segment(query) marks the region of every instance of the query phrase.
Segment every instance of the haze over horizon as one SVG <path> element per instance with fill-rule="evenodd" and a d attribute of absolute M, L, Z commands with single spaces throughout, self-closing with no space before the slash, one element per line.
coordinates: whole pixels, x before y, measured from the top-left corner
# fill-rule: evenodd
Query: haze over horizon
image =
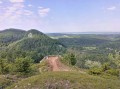
<path fill-rule="evenodd" d="M 2 30 L 10 28 L 16 28 L 26 30 L 33 29 L 31 28 L 37 29 L 43 32 L 120 32 L 120 0 L 75 0 L 77 1 L 69 0 L 24 0 L 0 0 L 0 30 Z"/>

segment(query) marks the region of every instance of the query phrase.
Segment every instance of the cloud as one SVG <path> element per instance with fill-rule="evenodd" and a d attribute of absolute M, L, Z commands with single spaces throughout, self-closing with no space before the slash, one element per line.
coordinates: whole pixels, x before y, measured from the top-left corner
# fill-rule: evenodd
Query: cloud
<path fill-rule="evenodd" d="M 38 7 L 39 9 L 38 8 L 38 13 L 41 17 L 45 17 L 50 11 L 50 8 L 48 8 Z"/>
<path fill-rule="evenodd" d="M 42 6 L 38 7 L 39 9 L 43 9 L 45 7 L 40 7 Z"/>
<path fill-rule="evenodd" d="M 116 6 L 110 6 L 112 7 L 108 7 L 107 10 L 111 10 L 112 11 L 116 10 Z"/>
<path fill-rule="evenodd" d="M 32 7 L 34 5 L 28 4 L 28 7 Z"/>
<path fill-rule="evenodd" d="M 9 21 L 7 20 L 11 21 L 11 20 L 15 22 L 17 21 L 15 20 L 18 20 L 26 16 L 29 16 L 34 14 L 34 12 L 29 10 L 26 10 L 24 4 L 22 3 L 14 3 L 16 4 L 12 4 L 11 6 L 5 8 L 4 13 L 0 14 L 0 20 L 1 22 L 6 20 Z"/>
<path fill-rule="evenodd" d="M 10 16 L 8 17 L 15 15 L 21 15 L 24 7 L 24 5 L 20 3 L 16 3 L 18 4 L 13 4 L 12 6 L 7 8 L 7 11 L 6 11 L 4 16 Z"/>
<path fill-rule="evenodd" d="M 23 11 L 24 15 L 30 16 L 31 14 L 32 16 L 34 12 L 29 10 L 25 10 Z"/>
<path fill-rule="evenodd" d="M 24 3 L 11 3 L 13 4 L 9 4 L 9 6 L 3 7 L 6 9 L 2 10 L 3 8 L 1 5 L 0 11 L 3 13 L 0 13 L 0 29 L 11 28 L 11 27 L 14 28 L 26 28 L 24 27 L 28 28 L 32 28 L 31 27 L 35 28 L 36 27 L 40 27 L 40 17 L 37 17 L 36 13 L 35 15 L 35 11 L 33 11 L 28 8 L 26 10 L 26 7 Z"/>
<path fill-rule="evenodd" d="M 1 4 L 4 2 L 0 1 L 0 5 Z"/>
<path fill-rule="evenodd" d="M 12 3 L 20 3 L 24 2 L 24 0 L 8 0 Z"/>
<path fill-rule="evenodd" d="M 46 22 L 40 17 L 43 17 L 47 15 L 49 13 L 50 9 L 51 8 L 45 8 L 43 7 L 39 8 L 34 6 L 30 4 L 27 5 L 22 2 L 26 0 L 9 0 L 7 1 L 13 1 L 11 2 L 13 3 L 9 2 L 8 5 L 0 5 L 0 29 L 11 28 L 25 28 L 27 29 L 32 27 L 33 28 L 43 28 L 41 27 L 45 24 L 42 24 Z M 37 8 L 34 10 L 32 9 Z M 38 12 L 39 9 L 39 14 Z"/>

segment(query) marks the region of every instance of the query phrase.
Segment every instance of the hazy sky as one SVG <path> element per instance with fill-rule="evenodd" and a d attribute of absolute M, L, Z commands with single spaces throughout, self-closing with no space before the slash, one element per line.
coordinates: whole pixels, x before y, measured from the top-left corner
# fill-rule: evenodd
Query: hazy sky
<path fill-rule="evenodd" d="M 2 30 L 8 28 L 17 28 L 27 30 L 34 28 L 39 30 L 43 32 L 120 32 L 120 0 L 0 0 L 0 30 Z"/>

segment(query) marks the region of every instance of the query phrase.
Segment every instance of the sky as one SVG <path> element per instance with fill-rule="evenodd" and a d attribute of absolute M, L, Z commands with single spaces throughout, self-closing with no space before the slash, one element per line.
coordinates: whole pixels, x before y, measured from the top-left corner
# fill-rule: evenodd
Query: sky
<path fill-rule="evenodd" d="M 26 30 L 32 29 L 36 29 L 43 32 L 120 32 L 120 0 L 0 0 L 0 30 L 2 30 L 10 28 L 14 28 Z"/>

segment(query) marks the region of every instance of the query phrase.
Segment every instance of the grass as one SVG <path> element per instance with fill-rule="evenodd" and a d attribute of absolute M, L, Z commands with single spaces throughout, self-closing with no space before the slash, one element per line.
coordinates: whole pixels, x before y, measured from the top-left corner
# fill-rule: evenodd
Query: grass
<path fill-rule="evenodd" d="M 23 80 L 8 87 L 5 89 L 120 89 L 120 80 L 119 80 L 116 78 L 112 78 L 112 77 L 108 79 L 99 77 L 97 76 L 92 76 L 90 75 L 77 72 L 73 71 L 75 72 L 45 72 L 39 75 L 34 76 Z"/>
<path fill-rule="evenodd" d="M 11 82 L 8 78 L 7 80 L 6 78 L 4 75 L 0 75 L 0 89 L 2 89 L 7 86 L 11 84 Z"/>

